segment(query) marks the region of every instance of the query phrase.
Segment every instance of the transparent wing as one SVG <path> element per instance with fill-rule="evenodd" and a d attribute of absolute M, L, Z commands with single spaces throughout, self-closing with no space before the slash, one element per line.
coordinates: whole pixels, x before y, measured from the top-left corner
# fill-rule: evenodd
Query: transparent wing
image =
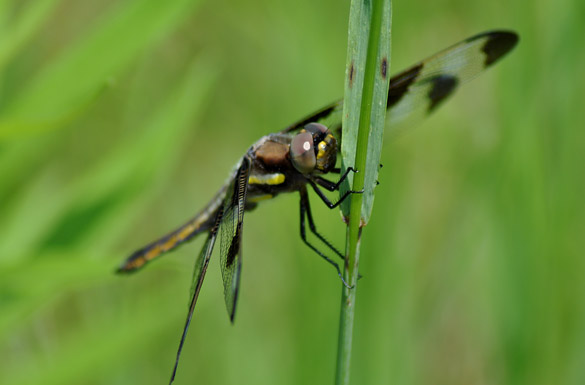
<path fill-rule="evenodd" d="M 192 285 L 192 294 L 188 314 L 179 345 L 173 370 L 169 384 L 171 384 L 174 380 L 178 365 L 183 346 L 192 317 L 197 300 L 207 269 L 213 250 L 218 231 L 218 227 L 223 215 L 223 207 L 220 207 L 215 215 L 213 227 L 210 230 L 207 238 L 197 258 L 193 272 Z"/>
<path fill-rule="evenodd" d="M 404 127 L 404 123 L 413 123 L 427 116 L 455 92 L 458 87 L 474 78 L 486 69 L 495 63 L 514 48 L 518 41 L 518 35 L 509 31 L 492 31 L 478 34 L 448 48 L 422 61 L 408 69 L 390 78 L 389 92 L 387 104 L 388 114 L 386 125 L 390 133 Z M 292 133 L 299 130 L 307 123 L 316 122 L 326 125 L 335 133 L 339 143 L 341 139 L 340 133 L 343 105 L 342 100 L 329 105 L 284 129 L 281 133 Z"/>
<path fill-rule="evenodd" d="M 340 100 L 329 105 L 293 124 L 281 131 L 281 133 L 292 133 L 298 131 L 307 124 L 313 122 L 319 123 L 327 126 L 330 130 L 334 131 L 335 128 L 341 128 L 342 115 L 343 109 L 343 100 Z"/>
<path fill-rule="evenodd" d="M 463 84 L 471 80 L 495 63 L 511 50 L 517 43 L 518 37 L 515 33 L 506 31 L 493 31 L 478 34 L 448 48 L 432 56 L 391 78 L 387 106 L 389 112 L 387 125 L 391 133 L 398 128 L 403 128 L 405 123 L 413 123 L 429 115 Z"/>
<path fill-rule="evenodd" d="M 232 322 L 234 319 L 239 287 L 241 268 L 241 249 L 242 231 L 246 196 L 248 185 L 248 178 L 251 165 L 251 161 L 246 154 L 242 159 L 231 184 L 228 188 L 226 194 L 223 207 L 223 218 L 220 224 L 221 252 L 220 257 L 220 262 L 224 288 L 224 293 L 225 301 L 228 313 Z"/>

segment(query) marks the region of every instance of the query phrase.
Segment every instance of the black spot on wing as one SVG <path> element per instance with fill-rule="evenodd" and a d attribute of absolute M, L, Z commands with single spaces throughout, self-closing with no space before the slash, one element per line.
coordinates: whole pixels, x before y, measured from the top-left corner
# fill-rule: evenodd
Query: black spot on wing
<path fill-rule="evenodd" d="M 241 232 L 242 226 L 241 221 L 236 228 L 236 232 L 231 240 L 227 255 L 226 256 L 226 267 L 231 267 L 240 249 Z"/>
<path fill-rule="evenodd" d="M 482 48 L 482 51 L 486 56 L 484 64 L 487 67 L 495 63 L 513 49 L 519 41 L 519 37 L 516 33 L 509 31 L 495 31 L 491 32 L 487 32 L 473 36 L 466 41 L 470 42 L 481 39 L 487 39 Z"/>
<path fill-rule="evenodd" d="M 433 84 L 428 94 L 430 100 L 430 104 L 427 111 L 431 112 L 444 100 L 454 91 L 457 86 L 457 78 L 453 76 L 449 75 L 438 75 L 434 77 L 427 80 Z"/>
<path fill-rule="evenodd" d="M 502 32 L 496 34 L 489 39 L 486 43 L 483 48 L 484 53 L 486 54 L 486 58 L 485 62 L 486 66 L 492 65 L 494 63 L 514 48 L 517 43 L 519 39 L 515 33 L 506 32 Z"/>
<path fill-rule="evenodd" d="M 395 76 L 390 79 L 389 92 L 387 102 L 387 108 L 390 108 L 398 103 L 401 99 L 408 91 L 409 87 L 414 83 L 420 74 L 423 67 L 423 63 L 421 63 Z"/>

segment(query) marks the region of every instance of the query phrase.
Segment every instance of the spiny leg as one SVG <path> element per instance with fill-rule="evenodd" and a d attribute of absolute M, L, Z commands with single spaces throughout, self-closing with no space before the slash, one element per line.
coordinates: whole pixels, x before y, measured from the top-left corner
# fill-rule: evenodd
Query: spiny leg
<path fill-rule="evenodd" d="M 309 204 L 308 197 L 307 198 L 307 207 L 306 212 L 309 223 L 309 226 L 312 233 L 316 236 L 326 245 L 333 251 L 345 262 L 345 256 L 334 246 L 328 241 L 319 233 L 317 232 L 316 227 L 313 220 L 312 215 Z M 362 275 L 358 274 L 358 279 L 362 279 Z"/>
<path fill-rule="evenodd" d="M 337 183 L 332 182 L 324 178 L 317 176 L 312 177 L 313 182 L 314 181 L 322 187 L 330 191 L 334 191 L 338 190 L 341 184 L 348 176 L 349 172 L 353 172 L 356 173 L 360 171 L 354 169 L 353 167 L 349 167 L 341 177 Z M 329 171 L 329 173 L 333 173 L 338 174 L 341 172 L 340 168 L 334 168 Z M 376 179 L 376 186 L 381 183 Z M 380 163 L 379 166 L 381 168 L 384 166 Z"/>
<path fill-rule="evenodd" d="M 317 232 L 316 227 L 311 214 L 308 197 L 308 195 L 305 200 L 306 204 L 306 212 L 311 232 L 316 236 L 336 254 L 343 260 L 345 261 L 345 256 L 319 233 Z M 329 191 L 334 191 L 338 190 L 340 185 L 347 177 L 350 172 L 359 172 L 352 167 L 348 167 L 337 183 L 332 182 L 319 176 L 311 178 Z M 356 193 L 353 191 L 349 191 L 345 193 L 339 201 L 334 204 L 330 202 L 328 198 L 312 183 L 310 183 L 320 197 L 330 208 L 334 208 L 344 201 L 350 193 Z M 331 171 L 338 173 L 340 172 L 340 168 L 336 168 Z"/>
<path fill-rule="evenodd" d="M 309 223 L 309 227 L 312 233 L 326 245 L 330 249 L 345 262 L 345 256 L 323 236 L 317 231 L 312 215 L 309 202 L 308 195 L 306 197 L 303 202 L 303 196 L 301 199 L 301 207 L 304 201 L 305 207 L 305 212 Z M 301 218 L 301 221 L 304 221 L 304 218 Z"/>
<path fill-rule="evenodd" d="M 319 176 L 312 177 L 314 181 L 324 188 L 330 191 L 337 191 L 350 172 L 358 173 L 359 172 L 352 167 L 349 167 L 340 178 L 336 183 L 330 181 Z M 340 169 L 336 168 L 329 172 L 339 173 Z"/>
<path fill-rule="evenodd" d="M 346 191 L 336 203 L 332 203 L 317 186 L 314 181 L 309 179 L 308 182 L 316 193 L 327 206 L 331 209 L 335 208 L 341 204 L 350 194 L 359 193 L 363 193 L 365 189 L 363 189 L 359 191 L 350 190 Z"/>
<path fill-rule="evenodd" d="M 337 272 L 339 277 L 344 285 L 348 288 L 352 288 L 344 279 L 340 269 L 339 265 L 320 251 L 314 246 L 306 240 L 305 219 L 305 214 L 310 218 L 308 222 L 312 222 L 312 217 L 311 217 L 307 191 L 304 186 L 300 191 L 301 198 L 300 203 L 300 231 L 301 237 L 304 243 L 314 251 L 321 257 L 329 263 L 334 266 Z M 325 242 L 331 248 L 335 250 L 332 246 L 319 235 L 317 236 Z"/>

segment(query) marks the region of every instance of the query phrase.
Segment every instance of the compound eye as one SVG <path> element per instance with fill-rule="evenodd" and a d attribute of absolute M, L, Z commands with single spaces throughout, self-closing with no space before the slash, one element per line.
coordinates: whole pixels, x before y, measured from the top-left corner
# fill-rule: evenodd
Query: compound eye
<path fill-rule="evenodd" d="M 324 137 L 329 133 L 329 132 L 328 128 L 324 125 L 319 123 L 314 123 L 314 122 L 308 124 L 304 126 L 304 129 L 308 132 L 319 138 Z"/>
<path fill-rule="evenodd" d="M 290 153 L 293 166 L 300 172 L 303 174 L 307 174 L 313 171 L 316 164 L 316 160 L 313 142 L 313 136 L 308 132 L 304 132 L 296 135 L 293 139 L 291 143 Z"/>

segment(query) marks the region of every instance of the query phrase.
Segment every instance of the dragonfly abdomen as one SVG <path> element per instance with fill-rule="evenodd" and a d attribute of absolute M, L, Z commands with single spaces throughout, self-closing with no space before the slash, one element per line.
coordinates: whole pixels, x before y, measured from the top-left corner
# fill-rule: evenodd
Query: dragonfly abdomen
<path fill-rule="evenodd" d="M 171 251 L 183 243 L 189 241 L 202 232 L 209 230 L 214 224 L 216 215 L 225 195 L 225 187 L 219 191 L 211 202 L 193 218 L 178 228 L 157 240 L 138 250 L 131 254 L 122 264 L 117 271 L 120 273 L 126 273 L 135 271 L 143 267 L 145 264 L 167 252 Z"/>

